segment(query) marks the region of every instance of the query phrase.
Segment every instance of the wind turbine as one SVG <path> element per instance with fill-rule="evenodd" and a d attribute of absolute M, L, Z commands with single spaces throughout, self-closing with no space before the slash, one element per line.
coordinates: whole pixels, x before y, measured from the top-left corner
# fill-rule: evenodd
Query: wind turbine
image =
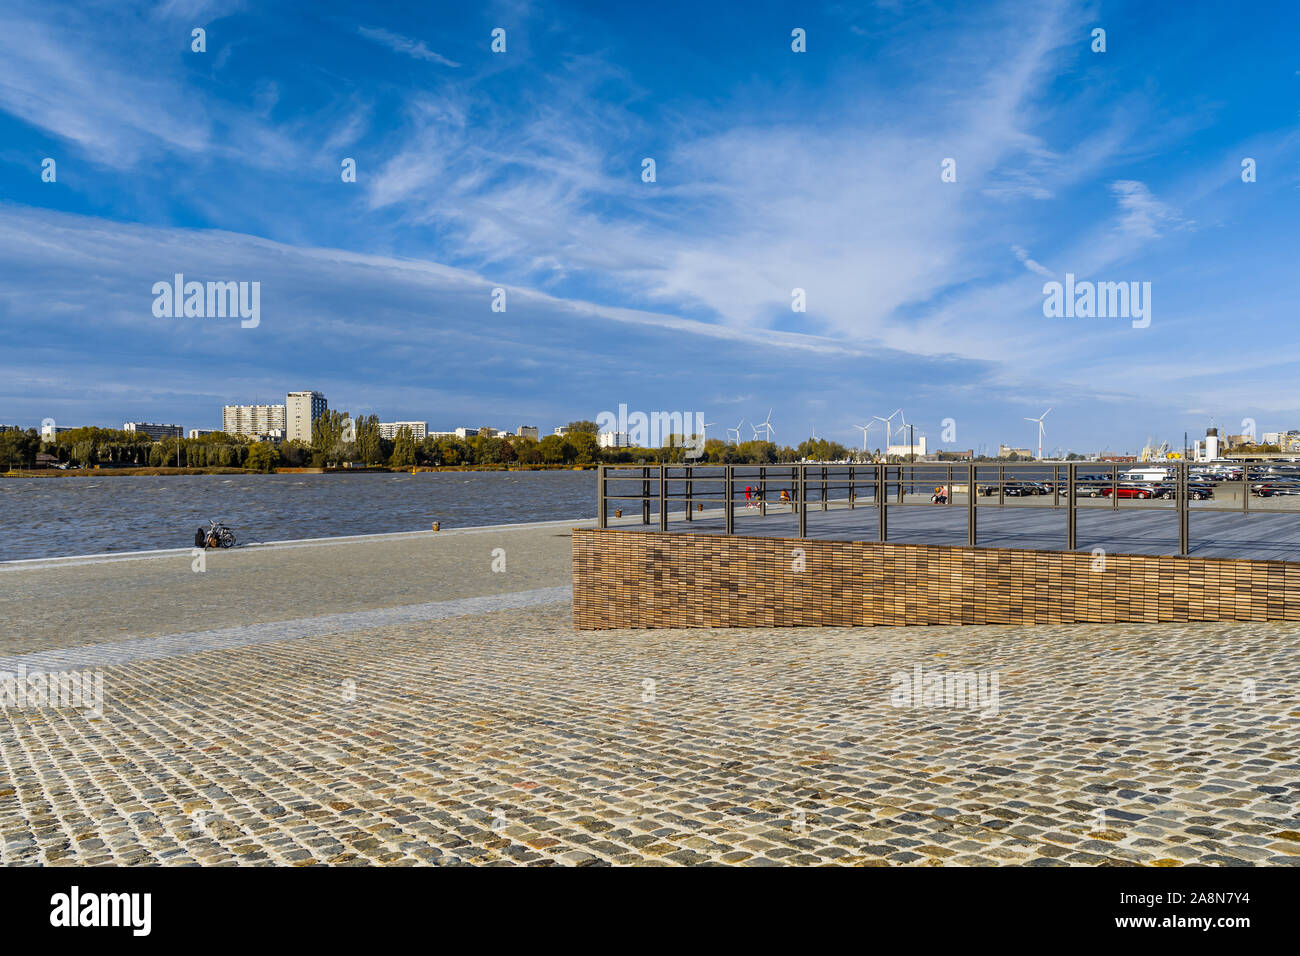
<path fill-rule="evenodd" d="M 765 430 L 766 437 L 765 440 L 769 442 L 771 441 L 771 437 L 774 430 L 771 425 L 770 419 L 773 411 L 774 410 L 770 409 L 767 418 L 756 426 L 755 431 L 756 436 L 759 429 Z"/>
<path fill-rule="evenodd" d="M 1043 420 L 1052 409 L 1050 408 L 1037 418 L 1030 418 L 1026 417 L 1025 420 L 1037 423 L 1039 432 L 1038 439 L 1038 450 L 1037 459 L 1042 460 L 1042 440 L 1045 433 L 1045 428 Z"/>
<path fill-rule="evenodd" d="M 740 445 L 740 429 L 744 422 L 743 418 L 734 429 L 730 428 L 726 429 L 728 434 L 735 433 L 735 441 L 736 445 Z"/>
<path fill-rule="evenodd" d="M 908 425 L 900 408 L 897 412 L 900 419 L 900 424 L 899 435 L 908 435 Z M 913 438 L 909 436 L 909 454 L 914 455 L 913 447 L 914 443 Z"/>
<path fill-rule="evenodd" d="M 862 431 L 863 435 L 863 452 L 867 451 L 867 432 L 872 425 L 868 424 L 866 425 L 855 425 L 854 427 Z"/>
<path fill-rule="evenodd" d="M 888 450 L 891 440 L 892 431 L 890 423 L 894 416 L 901 414 L 901 407 L 887 417 L 883 418 L 879 416 L 872 416 L 874 420 L 882 422 L 886 428 L 886 455 L 888 454 Z"/>

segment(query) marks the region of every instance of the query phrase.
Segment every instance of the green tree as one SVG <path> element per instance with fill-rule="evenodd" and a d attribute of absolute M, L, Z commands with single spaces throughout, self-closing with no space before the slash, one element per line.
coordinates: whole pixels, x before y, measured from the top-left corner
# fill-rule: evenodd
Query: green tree
<path fill-rule="evenodd" d="M 452 436 L 447 436 L 437 440 L 434 445 L 433 456 L 434 463 L 438 465 L 453 466 L 472 463 L 472 450 L 468 444 Z"/>
<path fill-rule="evenodd" d="M 72 461 L 81 467 L 89 467 L 97 462 L 95 442 L 89 438 L 73 444 L 71 451 Z"/>
<path fill-rule="evenodd" d="M 511 446 L 516 459 L 521 464 L 537 464 L 541 462 L 541 456 L 538 450 L 539 441 L 526 437 L 518 437 L 512 440 Z"/>
<path fill-rule="evenodd" d="M 350 420 L 346 413 L 336 410 L 327 410 L 323 415 L 313 420 L 311 445 L 313 452 L 313 463 L 319 458 L 321 465 L 339 461 L 348 454 L 349 448 L 345 446 L 345 433 Z"/>
<path fill-rule="evenodd" d="M 582 431 L 567 436 L 570 444 L 574 450 L 574 456 L 573 460 L 580 464 L 589 464 L 600 460 L 600 449 L 596 435 L 590 432 Z"/>
<path fill-rule="evenodd" d="M 383 449 L 383 441 L 380 433 L 379 420 L 375 414 L 357 418 L 355 425 L 356 445 L 356 454 L 366 465 L 377 464 L 384 460 Z"/>
<path fill-rule="evenodd" d="M 280 458 L 279 451 L 273 446 L 267 443 L 258 442 L 249 446 L 247 458 L 244 467 L 248 470 L 257 472 L 268 473 L 279 464 Z"/>
<path fill-rule="evenodd" d="M 573 461 L 576 454 L 574 447 L 564 436 L 550 435 L 542 439 L 538 444 L 538 452 L 543 463 L 552 464 L 561 464 Z"/>
<path fill-rule="evenodd" d="M 598 435 L 598 425 L 593 421 L 583 420 L 569 422 L 567 426 L 568 432 L 567 437 L 572 438 L 575 433 L 582 433 L 594 436 Z"/>
<path fill-rule="evenodd" d="M 35 429 L 22 430 L 12 429 L 0 433 L 0 466 L 8 469 L 34 467 L 36 454 L 38 454 L 40 446 L 39 436 Z"/>
<path fill-rule="evenodd" d="M 396 468 L 408 468 L 415 465 L 418 448 L 410 429 L 405 426 L 398 431 L 393 444 L 393 450 L 389 460 L 389 466 Z"/>

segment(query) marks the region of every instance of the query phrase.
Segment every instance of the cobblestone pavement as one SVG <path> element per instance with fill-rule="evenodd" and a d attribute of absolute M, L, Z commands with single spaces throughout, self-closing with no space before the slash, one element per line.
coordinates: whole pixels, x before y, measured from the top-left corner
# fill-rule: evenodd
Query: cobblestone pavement
<path fill-rule="evenodd" d="M 8 709 L 0 718 L 0 844 L 6 864 L 422 864 L 1281 865 L 1300 864 L 1300 702 L 1300 631 L 1281 624 L 574 632 L 567 602 L 325 633 L 104 665 L 103 717 L 71 709 Z M 976 707 L 906 706 L 902 690 L 962 670 L 983 679 Z M 30 641 L 5 641 L 3 653 L 30 653 Z"/>

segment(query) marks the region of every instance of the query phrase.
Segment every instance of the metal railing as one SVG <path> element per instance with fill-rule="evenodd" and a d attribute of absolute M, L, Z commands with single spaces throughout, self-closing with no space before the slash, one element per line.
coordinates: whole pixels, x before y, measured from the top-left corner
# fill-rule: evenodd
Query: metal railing
<path fill-rule="evenodd" d="M 598 469 L 597 527 L 608 528 L 611 506 L 621 518 L 624 502 L 635 503 L 646 526 L 657 511 L 659 530 L 668 530 L 673 506 L 681 504 L 680 520 L 690 522 L 702 516 L 707 505 L 722 511 L 724 534 L 735 534 L 738 504 L 745 504 L 745 514 L 768 515 L 770 508 L 785 509 L 797 519 L 797 537 L 807 537 L 809 511 L 875 507 L 879 541 L 888 541 L 888 515 L 891 507 L 965 507 L 968 546 L 978 545 L 978 511 L 984 508 L 1032 505 L 1066 512 L 1066 550 L 1077 549 L 1077 513 L 1104 507 L 1116 512 L 1138 501 L 1140 511 L 1171 510 L 1178 515 L 1179 555 L 1189 554 L 1189 516 L 1192 512 L 1281 513 L 1300 515 L 1300 467 L 1291 474 L 1272 464 L 1235 464 L 1239 476 L 1212 477 L 1192 463 L 1181 462 L 1147 466 L 1124 463 L 1073 462 L 1069 463 L 980 463 L 697 465 L 601 465 Z M 1295 508 L 1268 507 L 1266 500 L 1297 498 Z M 1225 507 L 1217 503 L 1239 496 L 1241 501 Z M 1137 470 L 1149 477 L 1127 477 Z"/>

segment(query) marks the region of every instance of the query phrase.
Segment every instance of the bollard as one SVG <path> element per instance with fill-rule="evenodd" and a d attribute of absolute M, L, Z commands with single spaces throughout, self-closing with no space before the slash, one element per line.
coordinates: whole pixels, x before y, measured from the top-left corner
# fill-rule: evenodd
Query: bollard
<path fill-rule="evenodd" d="M 622 516 L 622 509 L 616 509 L 615 513 L 615 517 L 621 518 Z"/>
<path fill-rule="evenodd" d="M 440 522 L 434 521 L 432 524 L 432 531 L 436 532 L 440 530 Z"/>

